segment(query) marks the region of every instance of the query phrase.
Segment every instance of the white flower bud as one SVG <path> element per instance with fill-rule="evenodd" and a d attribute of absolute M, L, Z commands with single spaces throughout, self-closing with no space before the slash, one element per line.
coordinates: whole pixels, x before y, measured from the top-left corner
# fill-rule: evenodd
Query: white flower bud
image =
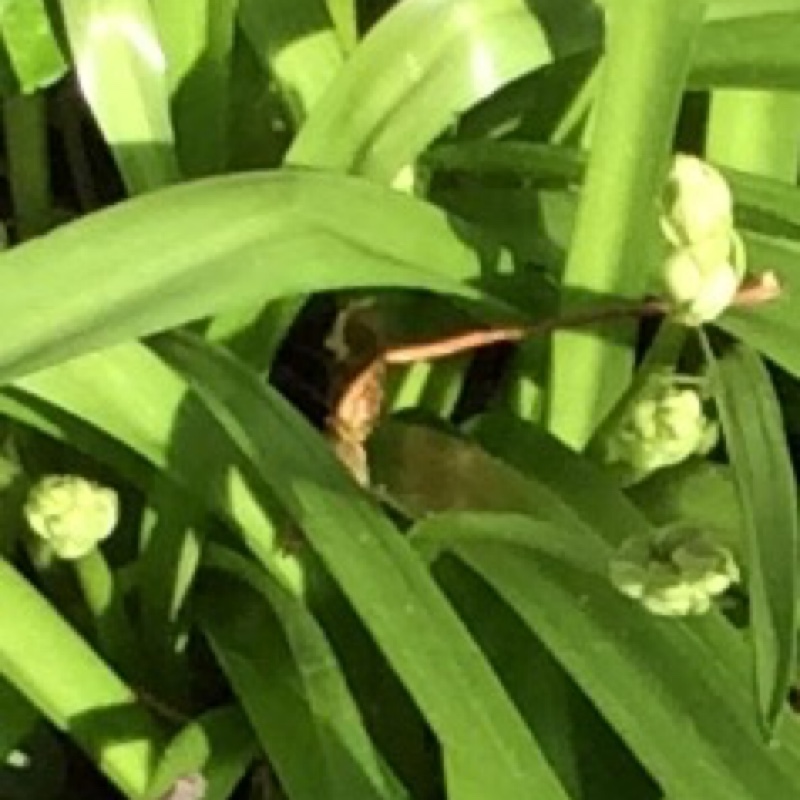
<path fill-rule="evenodd" d="M 119 506 L 117 494 L 112 490 L 101 486 L 79 476 L 66 475 L 44 477 L 31 488 L 24 510 L 29 525 L 32 531 L 49 543 L 56 555 L 65 559 L 75 559 L 86 555 L 102 540 L 110 535 L 118 522 Z"/>
<path fill-rule="evenodd" d="M 664 262 L 663 279 L 667 296 L 674 306 L 673 315 L 676 320 L 687 325 L 697 326 L 715 319 L 731 304 L 738 290 L 745 271 L 744 247 L 734 228 L 732 196 L 724 178 L 711 166 L 692 156 L 678 155 L 675 161 L 665 189 L 661 227 L 673 249 Z"/>
<path fill-rule="evenodd" d="M 726 259 L 720 260 L 715 263 L 703 263 L 701 249 L 697 247 L 685 247 L 674 251 L 667 259 L 664 268 L 664 281 L 667 295 L 675 307 L 673 315 L 676 320 L 687 325 L 696 326 L 716 319 L 731 304 L 740 286 L 742 275 L 738 269 Z"/>
<path fill-rule="evenodd" d="M 714 168 L 697 157 L 681 154 L 675 157 L 664 192 L 662 226 L 666 238 L 676 247 L 691 246 L 711 238 L 728 238 L 733 228 L 733 202 L 729 188 L 723 176 Z"/>

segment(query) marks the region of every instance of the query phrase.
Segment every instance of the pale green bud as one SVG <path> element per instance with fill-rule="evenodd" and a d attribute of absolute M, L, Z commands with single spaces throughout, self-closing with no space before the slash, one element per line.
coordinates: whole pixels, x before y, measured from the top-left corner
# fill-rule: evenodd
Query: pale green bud
<path fill-rule="evenodd" d="M 680 155 L 676 158 L 665 189 L 661 227 L 673 250 L 664 261 L 663 278 L 666 294 L 674 307 L 674 319 L 687 325 L 697 326 L 715 319 L 729 306 L 735 297 L 745 272 L 744 247 L 734 228 L 732 196 L 724 178 L 711 166 L 692 156 Z"/>
<path fill-rule="evenodd" d="M 30 490 L 24 510 L 28 523 L 32 531 L 48 542 L 57 556 L 66 559 L 75 559 L 86 555 L 101 541 L 110 535 L 118 522 L 119 506 L 117 494 L 112 490 L 101 486 L 79 476 L 70 475 L 56 476 L 43 477 Z"/>
<path fill-rule="evenodd" d="M 694 245 L 709 239 L 729 239 L 733 226 L 733 203 L 731 193 L 723 176 L 714 168 L 697 157 L 680 154 L 675 157 L 665 188 L 663 203 L 662 228 L 667 239 L 677 248 Z"/>
<path fill-rule="evenodd" d="M 677 388 L 669 375 L 655 374 L 631 401 L 614 428 L 606 433 L 602 441 L 604 462 L 623 467 L 625 472 L 624 483 L 635 483 L 659 469 L 676 464 L 692 456 L 707 453 L 718 439 L 718 428 L 704 413 L 701 396 L 696 388 Z"/>
<path fill-rule="evenodd" d="M 702 260 L 709 256 L 703 254 L 717 247 L 717 243 L 709 243 L 708 247 L 695 246 L 677 249 L 667 257 L 664 266 L 664 283 L 667 296 L 674 306 L 673 318 L 687 325 L 696 326 L 714 320 L 724 312 L 735 298 L 742 279 L 742 271 L 728 261 L 728 255 L 715 262 Z"/>
<path fill-rule="evenodd" d="M 692 525 L 681 523 L 658 530 L 650 537 L 635 537 L 625 541 L 610 562 L 609 571 L 611 582 L 622 593 L 638 601 L 651 613 L 666 616 L 686 616 L 706 613 L 711 607 L 712 600 L 740 580 L 739 569 L 730 551 L 717 543 L 705 532 Z"/>

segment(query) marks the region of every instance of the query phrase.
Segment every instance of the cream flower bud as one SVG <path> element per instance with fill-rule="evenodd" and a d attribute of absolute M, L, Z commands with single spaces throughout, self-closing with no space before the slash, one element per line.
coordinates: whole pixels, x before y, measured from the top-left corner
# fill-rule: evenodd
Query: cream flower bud
<path fill-rule="evenodd" d="M 669 375 L 655 374 L 631 401 L 614 428 L 605 434 L 601 443 L 604 463 L 623 468 L 623 482 L 629 484 L 637 482 L 658 469 L 676 464 L 691 456 L 708 452 L 716 443 L 718 432 L 717 425 L 706 417 L 699 391 L 694 388 L 677 388 Z"/>
<path fill-rule="evenodd" d="M 29 493 L 24 512 L 31 530 L 49 543 L 56 555 L 65 559 L 77 559 L 87 554 L 101 541 L 110 535 L 118 522 L 119 506 L 117 494 L 112 490 L 101 486 L 79 476 L 69 475 L 57 476 L 45 476 L 33 486 Z"/>
<path fill-rule="evenodd" d="M 673 250 L 664 261 L 663 280 L 667 296 L 674 306 L 673 315 L 676 320 L 687 325 L 697 326 L 716 319 L 733 301 L 745 272 L 745 256 L 743 244 L 734 227 L 732 197 L 724 178 L 711 166 L 692 156 L 678 155 L 675 160 L 666 185 L 661 220 L 662 229 Z"/>
<path fill-rule="evenodd" d="M 731 193 L 723 176 L 714 168 L 697 157 L 681 154 L 675 157 L 665 188 L 663 203 L 662 228 L 667 239 L 676 247 L 690 246 L 708 239 L 717 237 L 728 238 L 733 228 L 733 203 Z"/>
<path fill-rule="evenodd" d="M 687 325 L 696 326 L 716 319 L 732 302 L 739 288 L 743 273 L 725 258 L 715 262 L 705 261 L 701 246 L 683 248 L 676 250 L 666 259 L 664 267 L 664 281 L 667 295 L 674 305 L 673 317 Z"/>
<path fill-rule="evenodd" d="M 705 532 L 692 525 L 681 523 L 658 530 L 650 537 L 634 537 L 624 542 L 610 562 L 609 571 L 611 581 L 619 591 L 641 603 L 643 607 L 652 613 L 665 616 L 686 616 L 706 613 L 711 607 L 713 598 L 721 594 L 740 579 L 739 570 L 729 550 L 718 544 Z"/>

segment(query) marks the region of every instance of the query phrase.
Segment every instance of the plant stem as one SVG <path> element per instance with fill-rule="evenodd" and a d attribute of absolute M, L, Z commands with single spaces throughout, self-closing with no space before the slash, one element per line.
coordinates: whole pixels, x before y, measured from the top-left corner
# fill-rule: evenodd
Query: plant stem
<path fill-rule="evenodd" d="M 4 131 L 8 156 L 10 188 L 13 202 L 17 236 L 19 240 L 24 240 L 45 232 L 49 228 L 51 220 L 51 197 L 47 137 L 47 125 L 44 95 L 38 93 L 30 95 L 9 96 L 3 102 Z"/>
<path fill-rule="evenodd" d="M 74 562 L 76 576 L 85 600 L 94 621 L 101 648 L 111 662 L 118 667 L 124 667 L 129 677 L 140 680 L 142 676 L 141 660 L 133 631 L 124 609 L 122 601 L 113 574 L 98 547 Z"/>

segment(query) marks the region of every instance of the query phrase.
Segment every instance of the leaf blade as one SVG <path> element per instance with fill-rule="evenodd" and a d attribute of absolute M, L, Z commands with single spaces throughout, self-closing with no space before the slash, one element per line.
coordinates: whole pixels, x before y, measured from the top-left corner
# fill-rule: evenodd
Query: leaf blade
<path fill-rule="evenodd" d="M 796 485 L 785 440 L 779 406 L 766 369 L 756 354 L 745 345 L 736 344 L 717 360 L 708 346 L 704 348 L 711 368 L 713 390 L 736 483 L 747 542 L 756 693 L 759 715 L 765 731 L 771 735 L 781 713 L 785 708 L 789 687 L 795 676 L 798 578 L 797 570 L 798 538 Z"/>

